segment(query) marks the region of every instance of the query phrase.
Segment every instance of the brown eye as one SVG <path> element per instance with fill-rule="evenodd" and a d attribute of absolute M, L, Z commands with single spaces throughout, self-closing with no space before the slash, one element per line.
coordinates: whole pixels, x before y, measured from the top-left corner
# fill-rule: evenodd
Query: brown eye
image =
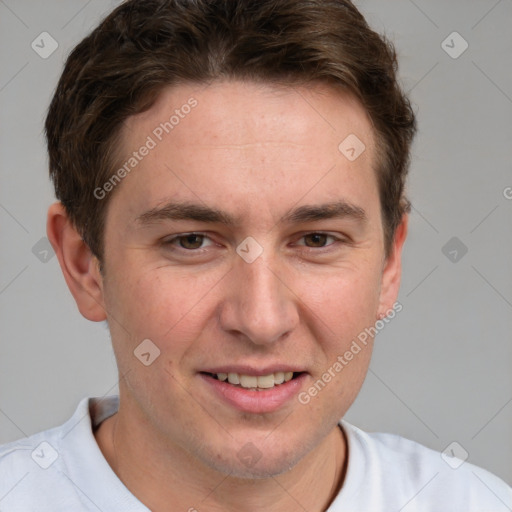
<path fill-rule="evenodd" d="M 196 234 L 189 234 L 182 236 L 178 237 L 180 247 L 190 250 L 198 249 L 201 247 L 205 237 L 204 235 Z"/>
<path fill-rule="evenodd" d="M 312 233 L 304 236 L 304 240 L 306 241 L 306 246 L 311 247 L 324 247 L 329 237 L 329 235 L 321 233 Z"/>

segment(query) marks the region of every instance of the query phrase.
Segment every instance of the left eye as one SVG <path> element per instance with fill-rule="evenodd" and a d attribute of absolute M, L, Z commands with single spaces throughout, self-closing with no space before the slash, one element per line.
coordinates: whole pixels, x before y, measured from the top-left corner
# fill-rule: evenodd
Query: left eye
<path fill-rule="evenodd" d="M 307 243 L 298 245 L 304 245 L 311 248 L 321 248 L 332 244 L 333 243 L 328 244 L 327 241 L 331 238 L 334 242 L 338 239 L 331 235 L 324 233 L 312 233 L 304 235 L 300 238 Z"/>
<path fill-rule="evenodd" d="M 186 250 L 194 250 L 202 248 L 203 241 L 210 239 L 206 235 L 194 233 L 189 233 L 191 234 L 186 234 L 175 237 L 166 241 L 166 244 L 170 244 L 174 245 L 178 244 L 179 247 Z M 209 244 L 211 246 L 211 240 Z"/>

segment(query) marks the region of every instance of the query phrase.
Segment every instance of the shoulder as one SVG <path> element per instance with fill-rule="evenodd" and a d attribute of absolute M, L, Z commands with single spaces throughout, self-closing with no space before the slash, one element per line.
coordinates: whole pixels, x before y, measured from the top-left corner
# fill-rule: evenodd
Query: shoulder
<path fill-rule="evenodd" d="M 100 398 L 86 398 L 81 401 L 72 417 L 63 425 L 0 447 L 0 511 L 5 512 L 24 512 L 36 510 L 40 512 L 85 512 L 102 510 L 125 512 L 145 512 L 149 510 L 135 498 L 117 477 L 104 457 L 95 439 L 94 430 L 102 421 L 116 412 L 119 405 L 119 398 L 114 395 Z"/>
<path fill-rule="evenodd" d="M 42 432 L 26 438 L 0 446 L 0 509 L 8 511 L 36 510 L 46 511 L 51 509 L 45 507 L 44 501 L 49 489 L 61 488 L 60 499 L 66 500 L 66 486 L 61 485 L 65 475 L 62 470 L 62 461 L 59 456 L 60 448 L 60 427 Z"/>
<path fill-rule="evenodd" d="M 441 510 L 447 507 L 452 511 L 481 512 L 489 510 L 498 511 L 509 511 L 512 507 L 512 488 L 491 473 L 464 460 L 467 456 L 461 447 L 454 445 L 454 449 L 441 453 L 398 435 L 378 433 L 367 433 L 343 421 L 342 426 L 347 436 L 349 447 L 349 469 L 347 473 L 347 485 L 355 485 L 364 486 L 376 496 L 390 500 L 400 509 L 409 510 Z"/>
<path fill-rule="evenodd" d="M 67 476 L 68 469 L 65 454 L 65 444 L 67 435 L 74 430 L 74 435 L 80 436 L 80 430 L 87 430 L 87 423 L 91 421 L 88 412 L 88 399 L 83 399 L 72 418 L 62 425 L 4 445 L 0 446 L 0 510 L 8 512 L 14 512 L 32 510 L 37 510 L 42 512 L 60 510 L 77 510 L 77 491 Z M 82 418 L 85 425 L 79 425 Z"/>

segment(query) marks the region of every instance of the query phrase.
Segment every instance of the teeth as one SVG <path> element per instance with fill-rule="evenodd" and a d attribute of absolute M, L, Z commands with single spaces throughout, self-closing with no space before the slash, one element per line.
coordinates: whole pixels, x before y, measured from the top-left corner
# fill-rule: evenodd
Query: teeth
<path fill-rule="evenodd" d="M 239 375 L 235 373 L 229 373 L 228 376 L 228 382 L 235 385 L 240 384 L 240 382 Z"/>
<path fill-rule="evenodd" d="M 257 387 L 262 388 L 270 388 L 274 387 L 275 381 L 274 373 L 269 375 L 265 376 L 258 376 L 257 379 Z"/>
<path fill-rule="evenodd" d="M 282 384 L 285 380 L 285 376 L 284 372 L 276 372 L 274 375 L 274 383 L 277 384 Z"/>
<path fill-rule="evenodd" d="M 258 387 L 258 377 L 254 376 L 240 375 L 240 385 L 244 388 L 253 388 Z"/>
<path fill-rule="evenodd" d="M 219 381 L 227 381 L 231 384 L 240 386 L 246 389 L 269 389 L 277 385 L 290 381 L 293 377 L 293 372 L 277 372 L 263 376 L 252 376 L 234 373 L 217 373 L 216 375 Z"/>

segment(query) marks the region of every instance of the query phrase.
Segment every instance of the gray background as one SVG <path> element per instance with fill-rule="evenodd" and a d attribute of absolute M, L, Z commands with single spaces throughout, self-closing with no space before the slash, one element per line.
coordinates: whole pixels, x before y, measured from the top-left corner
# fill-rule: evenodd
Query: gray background
<path fill-rule="evenodd" d="M 512 0 L 414 0 L 369 0 L 357 2 L 373 27 L 394 39 L 399 53 L 402 80 L 419 113 L 419 133 L 415 146 L 408 193 L 414 205 L 406 248 L 400 300 L 404 309 L 379 335 L 368 379 L 346 419 L 367 430 L 395 432 L 442 451 L 455 440 L 469 453 L 469 461 L 485 467 L 512 484 L 512 257 L 512 199 L 512 151 Z M 0 82 L 0 114 L 1 118 L 0 259 L 0 442 L 6 442 L 64 422 L 83 396 L 113 394 L 116 390 L 116 369 L 106 326 L 82 319 L 62 278 L 56 257 L 44 253 L 45 218 L 53 194 L 49 181 L 42 128 L 45 111 L 68 52 L 117 2 L 93 0 L 0 0 L 1 75 Z M 48 31 L 60 46 L 44 60 L 30 46 L 43 31 Z M 441 44 L 455 30 L 470 44 L 464 54 L 452 59 Z M 453 54 L 463 48 L 461 39 L 450 37 L 445 44 Z M 441 250 L 454 235 L 458 245 Z M 469 250 L 462 258 L 462 243 Z"/>

